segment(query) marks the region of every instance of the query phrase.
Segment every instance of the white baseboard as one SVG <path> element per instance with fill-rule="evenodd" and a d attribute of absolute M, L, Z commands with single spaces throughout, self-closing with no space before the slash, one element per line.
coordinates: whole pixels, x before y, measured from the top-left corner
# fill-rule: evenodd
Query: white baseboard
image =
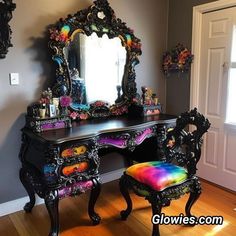
<path fill-rule="evenodd" d="M 11 201 L 0 204 L 0 217 L 3 216 L 23 210 L 24 207 L 27 202 L 29 202 L 29 196 L 25 197 Z M 45 202 L 44 201 L 44 200 L 36 196 L 36 201 L 35 205 L 39 205 Z"/>
<path fill-rule="evenodd" d="M 11 201 L 0 204 L 0 217 L 3 216 L 20 211 L 22 210 L 25 204 L 29 201 L 29 196 L 25 197 Z M 123 168 L 117 170 L 102 174 L 101 177 L 102 184 L 103 183 L 105 183 L 110 182 L 114 180 L 119 179 L 122 174 L 124 170 Z M 44 200 L 36 196 L 36 204 L 34 205 L 39 205 L 44 203 Z"/>

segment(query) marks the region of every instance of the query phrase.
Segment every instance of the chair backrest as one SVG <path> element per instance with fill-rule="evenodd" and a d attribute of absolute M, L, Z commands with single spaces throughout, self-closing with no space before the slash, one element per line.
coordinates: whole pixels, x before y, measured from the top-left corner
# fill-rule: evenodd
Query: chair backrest
<path fill-rule="evenodd" d="M 210 123 L 208 119 L 207 119 L 194 108 L 194 109 L 188 112 L 183 113 L 177 118 L 176 123 L 176 127 L 172 130 L 167 133 L 167 137 L 165 141 L 163 146 L 166 159 L 167 162 L 171 162 L 176 161 L 179 166 L 185 166 L 188 171 L 189 177 L 195 174 L 197 169 L 196 166 L 201 156 L 201 146 L 203 141 L 202 137 L 205 132 L 209 129 Z M 189 131 L 187 130 L 192 130 L 191 124 L 195 126 L 195 130 Z"/>

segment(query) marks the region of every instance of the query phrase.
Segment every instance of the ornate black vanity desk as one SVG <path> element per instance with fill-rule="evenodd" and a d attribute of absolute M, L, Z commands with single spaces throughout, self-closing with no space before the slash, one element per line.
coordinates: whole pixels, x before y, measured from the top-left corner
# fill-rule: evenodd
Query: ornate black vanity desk
<path fill-rule="evenodd" d="M 163 114 L 149 115 L 159 113 L 158 105 L 152 100 L 152 96 L 144 93 L 142 97 L 137 93 L 134 68 L 139 62 L 138 57 L 141 53 L 141 45 L 140 41 L 126 24 L 116 17 L 113 10 L 106 0 L 99 0 L 87 9 L 82 10 L 73 15 L 68 15 L 67 19 L 62 19 L 50 28 L 50 38 L 49 45 L 53 54 L 52 58 L 57 64 L 55 83 L 52 87 L 43 92 L 39 101 L 29 106 L 27 110 L 26 125 L 22 130 L 22 144 L 20 154 L 22 165 L 20 172 L 20 178 L 30 197 L 30 202 L 26 204 L 24 208 L 26 212 L 30 212 L 35 204 L 35 193 L 44 199 L 51 219 L 51 227 L 50 236 L 58 235 L 59 229 L 58 203 L 61 198 L 78 195 L 91 188 L 91 194 L 88 206 L 88 213 L 94 224 L 98 224 L 100 220 L 99 216 L 94 210 L 95 203 L 99 195 L 101 186 L 99 174 L 100 151 L 105 150 L 124 150 L 129 158 L 134 160 L 134 152 L 141 149 L 145 153 L 151 152 L 142 146 L 149 138 L 154 139 L 156 148 L 152 154 L 157 158 L 164 158 L 162 151 L 162 144 L 168 128 L 174 126 L 176 117 Z"/>

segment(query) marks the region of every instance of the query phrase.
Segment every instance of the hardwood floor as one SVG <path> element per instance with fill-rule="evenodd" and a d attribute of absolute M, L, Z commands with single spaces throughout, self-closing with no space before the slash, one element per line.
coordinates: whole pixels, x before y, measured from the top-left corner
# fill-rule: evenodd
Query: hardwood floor
<path fill-rule="evenodd" d="M 103 185 L 102 191 L 96 206 L 96 210 L 102 218 L 100 225 L 92 226 L 87 214 L 87 202 L 89 194 L 87 193 L 75 198 L 69 198 L 61 200 L 59 206 L 61 228 L 61 232 L 60 236 L 151 236 L 151 209 L 146 200 L 135 195 L 132 195 L 134 208 L 127 221 L 121 221 L 119 217 L 119 211 L 125 208 L 125 203 L 119 192 L 118 186 L 118 182 L 114 181 Z M 206 182 L 202 182 L 203 192 L 197 203 L 193 206 L 192 211 L 196 216 L 224 216 L 224 226 L 202 225 L 198 225 L 191 227 L 180 225 L 160 225 L 160 231 L 162 236 L 215 236 L 230 236 L 235 235 L 236 229 L 236 195 L 232 193 L 223 190 Z M 49 231 L 50 221 L 46 209 L 44 205 L 34 207 L 32 213 L 26 213 L 22 211 L 6 216 L 0 218 L 0 236 L 47 236 Z M 165 214 L 170 216 L 174 215 L 176 216 L 184 212 L 184 208 L 188 195 L 187 195 L 178 200 L 172 201 L 171 206 L 163 208 Z"/>

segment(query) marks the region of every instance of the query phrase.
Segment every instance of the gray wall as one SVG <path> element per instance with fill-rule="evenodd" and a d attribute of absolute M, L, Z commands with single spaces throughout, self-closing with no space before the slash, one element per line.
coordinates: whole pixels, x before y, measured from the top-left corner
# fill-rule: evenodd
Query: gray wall
<path fill-rule="evenodd" d="M 192 18 L 193 6 L 199 5 L 215 1 L 216 0 L 169 0 L 169 5 L 168 28 L 168 50 L 171 49 L 179 43 L 181 43 L 191 49 L 192 33 Z M 166 78 L 166 112 L 170 114 L 175 114 L 177 115 L 184 111 L 188 110 L 190 105 L 190 72 L 186 73 L 176 73 L 172 74 Z"/>
<path fill-rule="evenodd" d="M 0 61 L 0 83 L 1 87 L 0 98 L 0 171 L 1 175 L 0 182 L 0 203 L 4 203 L 27 195 L 19 180 L 18 174 L 20 166 L 18 155 L 20 148 L 20 130 L 24 124 L 24 113 L 28 104 L 38 99 L 41 91 L 49 85 L 54 78 L 53 64 L 50 59 L 50 55 L 47 48 L 46 29 L 48 25 L 56 22 L 60 17 L 64 17 L 82 8 L 89 6 L 93 2 L 90 0 L 43 0 L 38 1 L 30 0 L 15 0 L 17 7 L 13 14 L 13 18 L 10 23 L 13 33 L 12 38 L 13 48 L 10 48 L 6 59 Z M 127 22 L 129 26 L 135 30 L 135 34 L 142 40 L 143 48 L 143 54 L 140 60 L 141 64 L 137 66 L 137 85 L 139 89 L 141 85 L 151 86 L 156 91 L 162 103 L 165 104 L 165 80 L 160 70 L 160 56 L 166 47 L 167 37 L 167 24 L 168 0 L 151 0 L 147 1 L 139 0 L 110 0 L 111 5 L 114 9 L 117 16 Z M 17 71 L 20 75 L 20 86 L 9 86 L 9 73 Z M 114 169 L 114 166 L 119 167 L 123 163 L 112 162 L 111 158 L 106 158 L 108 164 L 102 163 L 101 169 L 108 171 Z"/>

